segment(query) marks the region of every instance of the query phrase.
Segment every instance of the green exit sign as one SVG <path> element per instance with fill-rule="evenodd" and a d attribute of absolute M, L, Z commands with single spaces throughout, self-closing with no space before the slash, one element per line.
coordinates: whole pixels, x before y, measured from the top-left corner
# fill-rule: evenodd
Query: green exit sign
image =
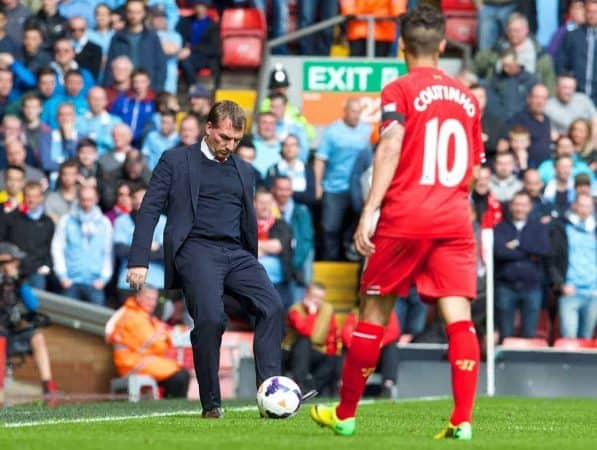
<path fill-rule="evenodd" d="M 345 60 L 341 61 L 317 60 L 315 61 L 308 61 L 303 64 L 303 90 L 311 92 L 379 92 L 389 82 L 406 73 L 407 69 L 405 61 L 351 61 Z"/>

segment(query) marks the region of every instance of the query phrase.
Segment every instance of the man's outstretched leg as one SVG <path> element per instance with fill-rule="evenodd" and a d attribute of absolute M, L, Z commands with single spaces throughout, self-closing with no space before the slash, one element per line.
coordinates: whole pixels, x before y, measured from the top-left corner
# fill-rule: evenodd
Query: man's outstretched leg
<path fill-rule="evenodd" d="M 368 376 L 373 373 L 378 362 L 384 329 L 394 305 L 395 296 L 362 296 L 360 319 L 353 333 L 351 344 L 346 357 L 342 373 L 340 393 L 341 400 L 337 407 L 331 406 L 316 405 L 311 408 L 311 418 L 320 425 L 332 429 L 336 434 L 348 436 L 354 434 L 356 427 L 355 415 L 358 403 L 362 396 Z"/>
<path fill-rule="evenodd" d="M 454 406 L 448 427 L 436 435 L 435 439 L 451 438 L 463 440 L 468 440 L 472 438 L 472 414 L 477 386 L 480 358 L 480 352 L 477 337 L 470 313 L 470 304 L 468 300 L 462 297 L 444 297 L 437 302 L 446 323 L 446 330 L 448 338 L 448 357 L 451 368 L 452 387 Z"/>

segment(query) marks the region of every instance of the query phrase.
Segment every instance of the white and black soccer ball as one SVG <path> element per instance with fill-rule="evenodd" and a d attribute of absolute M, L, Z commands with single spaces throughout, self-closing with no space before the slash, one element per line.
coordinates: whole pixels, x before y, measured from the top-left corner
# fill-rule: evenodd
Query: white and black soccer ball
<path fill-rule="evenodd" d="M 292 417 L 297 413 L 301 405 L 302 394 L 300 388 L 292 379 L 282 376 L 275 376 L 267 379 L 262 383 L 258 389 L 256 398 L 259 411 L 262 417 L 268 418 L 281 419 Z"/>

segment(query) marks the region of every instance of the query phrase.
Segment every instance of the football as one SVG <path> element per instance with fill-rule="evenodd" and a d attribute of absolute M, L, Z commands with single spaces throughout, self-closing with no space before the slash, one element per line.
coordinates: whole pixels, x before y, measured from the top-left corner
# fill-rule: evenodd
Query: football
<path fill-rule="evenodd" d="M 300 388 L 292 379 L 282 376 L 275 376 L 267 379 L 262 383 L 258 389 L 256 398 L 259 411 L 262 417 L 277 419 L 282 419 L 291 417 L 297 413 L 301 405 L 302 394 Z"/>

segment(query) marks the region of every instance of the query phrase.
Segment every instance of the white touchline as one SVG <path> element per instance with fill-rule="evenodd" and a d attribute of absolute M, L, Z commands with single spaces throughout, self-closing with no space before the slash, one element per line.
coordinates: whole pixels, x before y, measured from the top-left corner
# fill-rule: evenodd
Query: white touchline
<path fill-rule="evenodd" d="M 183 416 L 195 416 L 200 417 L 200 410 L 175 410 L 134 415 L 112 416 L 107 416 L 83 418 L 73 418 L 51 419 L 37 421 L 5 423 L 1 425 L 5 428 L 19 428 L 39 426 L 84 423 L 107 422 L 125 420 L 143 419 L 160 417 Z M 426 397 L 407 399 L 400 399 L 395 403 L 407 403 L 421 401 L 428 401 L 448 399 L 450 397 L 444 396 L 438 396 L 436 397 Z M 257 411 L 257 406 L 242 406 L 238 407 L 224 407 L 224 412 L 229 411 L 239 412 L 248 411 Z M 379 402 L 373 399 L 364 399 L 359 404 L 371 404 Z"/>

